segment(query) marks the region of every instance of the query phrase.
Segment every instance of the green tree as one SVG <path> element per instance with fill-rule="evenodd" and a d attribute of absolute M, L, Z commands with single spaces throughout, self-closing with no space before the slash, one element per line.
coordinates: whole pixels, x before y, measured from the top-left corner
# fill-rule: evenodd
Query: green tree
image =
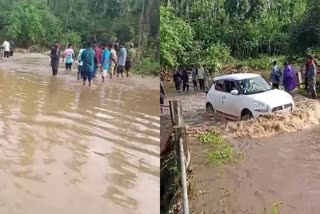
<path fill-rule="evenodd" d="M 160 27 L 160 36 L 161 40 L 160 45 L 160 61 L 162 66 L 165 67 L 173 68 L 179 64 L 186 64 L 188 57 L 188 51 L 192 52 L 193 38 L 193 32 L 190 26 L 186 22 L 179 18 L 175 17 L 174 13 L 172 8 L 168 8 L 161 6 L 160 11 L 161 16 L 160 17 L 161 26 Z"/>

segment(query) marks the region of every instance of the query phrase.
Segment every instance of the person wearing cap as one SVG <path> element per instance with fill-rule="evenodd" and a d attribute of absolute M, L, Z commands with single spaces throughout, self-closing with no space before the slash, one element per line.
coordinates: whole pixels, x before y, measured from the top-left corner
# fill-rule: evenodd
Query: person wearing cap
<path fill-rule="evenodd" d="M 130 47 L 128 51 L 128 56 L 126 62 L 125 68 L 127 77 L 129 77 L 129 72 L 132 66 L 132 65 L 136 58 L 136 50 L 134 48 L 134 44 L 132 43 L 131 42 Z"/>

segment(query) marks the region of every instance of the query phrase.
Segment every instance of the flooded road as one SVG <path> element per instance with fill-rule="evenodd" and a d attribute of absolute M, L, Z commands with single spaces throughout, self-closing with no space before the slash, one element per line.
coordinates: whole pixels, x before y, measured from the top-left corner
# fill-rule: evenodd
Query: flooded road
<path fill-rule="evenodd" d="M 84 86 L 76 78 L 76 71 L 67 74 L 61 66 L 57 77 L 52 77 L 48 57 L 40 54 L 17 54 L 13 59 L 0 61 L 0 179 L 1 183 L 0 208 L 0 213 L 20 214 L 40 214 L 44 213 L 53 214 L 59 213 L 66 214 L 74 213 L 81 214 L 129 213 L 136 214 L 159 213 L 159 143 L 159 99 L 155 94 L 159 94 L 158 79 L 150 79 L 134 78 L 121 80 L 113 79 L 102 84 L 100 79 L 96 80 L 91 88 Z"/>

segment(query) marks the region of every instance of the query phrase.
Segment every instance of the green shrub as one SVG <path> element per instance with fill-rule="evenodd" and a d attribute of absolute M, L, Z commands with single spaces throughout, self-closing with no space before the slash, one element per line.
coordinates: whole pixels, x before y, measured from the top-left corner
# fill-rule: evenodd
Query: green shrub
<path fill-rule="evenodd" d="M 219 73 L 224 65 L 231 60 L 230 51 L 230 50 L 226 45 L 219 43 L 214 43 L 216 44 L 212 44 L 208 50 L 206 52 L 208 53 L 204 54 L 207 56 L 205 64 L 209 66 L 212 71 L 216 74 L 220 74 Z"/>
<path fill-rule="evenodd" d="M 159 62 L 149 58 L 144 58 L 143 61 L 138 64 L 134 65 L 133 66 L 133 73 L 141 75 L 159 75 L 160 71 L 160 64 Z"/>
<path fill-rule="evenodd" d="M 315 58 L 318 59 L 320 59 L 320 48 L 308 48 L 306 52 L 306 54 L 311 55 Z"/>
<path fill-rule="evenodd" d="M 235 157 L 233 148 L 230 144 L 226 143 L 224 139 L 217 133 L 213 132 L 208 132 L 210 133 L 202 134 L 199 138 L 199 139 L 202 143 L 210 145 L 212 147 L 208 154 L 208 160 L 210 164 L 211 165 L 216 167 L 226 163 L 234 159 L 234 157 Z"/>
<path fill-rule="evenodd" d="M 208 156 L 209 162 L 212 166 L 218 166 L 228 162 L 232 160 L 234 156 L 234 152 L 232 147 L 228 144 L 224 144 L 214 149 L 213 151 L 209 152 Z"/>
<path fill-rule="evenodd" d="M 202 143 L 207 144 L 212 144 L 216 145 L 225 143 L 224 142 L 224 139 L 218 134 L 214 132 L 208 132 L 210 133 L 202 134 L 199 138 L 199 139 Z"/>
<path fill-rule="evenodd" d="M 260 70 L 271 70 L 273 61 L 275 61 L 276 60 L 280 66 L 284 66 L 283 65 L 285 61 L 286 60 L 284 56 L 272 57 L 264 55 L 262 55 L 258 58 L 251 58 L 243 60 L 235 60 L 235 65 L 240 66 L 246 66 L 253 69 Z"/>

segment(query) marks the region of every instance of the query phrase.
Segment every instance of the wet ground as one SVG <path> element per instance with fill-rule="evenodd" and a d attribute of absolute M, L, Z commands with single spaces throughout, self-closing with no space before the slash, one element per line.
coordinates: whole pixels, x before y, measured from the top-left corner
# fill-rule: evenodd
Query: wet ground
<path fill-rule="evenodd" d="M 245 158 L 234 164 L 225 166 L 223 171 L 219 168 L 212 168 L 207 162 L 207 155 L 205 145 L 200 145 L 195 140 L 192 144 L 193 169 L 195 182 L 195 191 L 197 194 L 191 202 L 191 206 L 194 213 L 209 213 L 252 214 L 270 214 L 265 209 L 270 209 L 278 202 L 282 203 L 278 210 L 282 214 L 319 214 L 320 206 L 318 202 L 320 195 L 320 126 L 313 129 L 289 134 L 283 134 L 271 137 L 250 140 L 246 139 L 230 140 L 237 151 L 241 151 L 245 154 Z"/>
<path fill-rule="evenodd" d="M 318 200 L 320 193 L 320 125 L 320 105 L 318 101 L 312 101 L 298 95 L 295 96 L 297 108 L 293 114 L 269 116 L 252 121 L 233 121 L 225 119 L 221 116 L 205 113 L 205 94 L 197 92 L 181 93 L 170 92 L 170 96 L 181 100 L 184 106 L 184 114 L 187 127 L 191 151 L 193 175 L 195 184 L 194 197 L 190 202 L 190 206 L 193 213 L 216 214 L 224 213 L 239 214 L 269 214 L 271 209 L 279 204 L 279 213 L 286 214 L 319 214 L 320 206 Z M 208 164 L 208 146 L 200 144 L 196 137 L 211 130 L 217 130 L 232 144 L 237 152 L 242 152 L 244 159 L 233 164 L 215 168 Z"/>
<path fill-rule="evenodd" d="M 1 184 L 0 213 L 21 214 L 31 214 L 44 213 L 53 214 L 60 213 L 67 214 L 74 213 L 81 214 L 130 213 L 135 214 L 148 213 L 159 213 L 159 152 L 159 112 L 158 97 L 154 94 L 159 94 L 158 79 L 133 77 L 129 79 L 119 79 L 107 80 L 103 85 L 100 79 L 95 80 L 91 88 L 84 86 L 76 78 L 76 70 L 68 73 L 61 67 L 57 77 L 52 77 L 48 57 L 40 54 L 17 54 L 12 58 L 0 61 L 0 178 Z"/>

